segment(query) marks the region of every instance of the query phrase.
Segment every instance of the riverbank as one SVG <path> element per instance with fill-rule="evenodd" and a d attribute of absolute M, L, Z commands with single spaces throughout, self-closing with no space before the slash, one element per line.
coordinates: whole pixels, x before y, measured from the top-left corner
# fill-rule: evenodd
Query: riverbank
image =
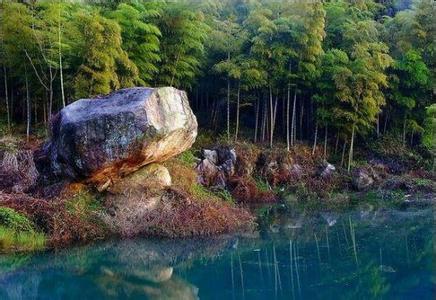
<path fill-rule="evenodd" d="M 2 139 L 2 165 L 0 195 L 0 217 L 1 229 L 6 233 L 0 236 L 0 247 L 2 252 L 16 252 L 52 248 L 58 248 L 99 240 L 140 236 L 172 238 L 179 237 L 207 236 L 229 233 L 253 231 L 267 214 L 277 210 L 300 211 L 315 213 L 322 211 L 345 211 L 357 206 L 376 207 L 405 207 L 409 205 L 431 206 L 436 189 L 434 173 L 426 171 L 412 155 L 400 159 L 363 150 L 359 153 L 361 158 L 350 174 L 340 166 L 340 160 L 332 154 L 330 163 L 325 160 L 323 149 L 317 148 L 314 153 L 309 146 L 299 144 L 288 152 L 283 145 L 278 145 L 272 149 L 247 142 L 240 142 L 229 145 L 222 141 L 201 134 L 192 149 L 155 167 L 145 169 L 108 190 L 100 191 L 94 186 L 85 182 L 60 181 L 45 186 L 31 176 L 35 173 L 32 152 L 40 147 L 41 141 L 35 139 L 29 144 L 18 138 Z M 168 170 L 171 184 L 162 188 L 156 186 L 163 175 L 155 170 L 162 170 L 161 166 Z M 17 166 L 6 170 L 7 156 L 15 154 Z M 218 157 L 235 154 L 231 165 L 220 163 Z M 151 209 L 144 209 L 144 203 L 151 204 L 151 199 L 159 199 L 158 204 Z M 211 158 L 214 150 L 218 159 Z M 155 182 L 145 186 L 142 182 Z M 397 149 L 395 155 L 403 153 Z M 206 162 L 209 169 L 205 169 Z"/>

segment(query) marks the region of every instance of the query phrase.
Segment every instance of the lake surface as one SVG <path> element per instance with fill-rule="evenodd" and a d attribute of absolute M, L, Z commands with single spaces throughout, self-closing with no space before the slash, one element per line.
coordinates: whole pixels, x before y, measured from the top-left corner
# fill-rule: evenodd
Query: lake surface
<path fill-rule="evenodd" d="M 434 259 L 436 250 L 433 242 L 435 217 L 432 209 L 400 211 L 394 210 L 360 211 L 345 214 L 321 213 L 311 217 L 301 214 L 267 213 L 260 233 L 249 236 L 228 236 L 203 240 L 151 240 L 141 239 L 107 242 L 54 252 L 48 252 L 31 255 L 0 256 L 0 299 L 214 299 L 434 299 L 436 279 Z"/>

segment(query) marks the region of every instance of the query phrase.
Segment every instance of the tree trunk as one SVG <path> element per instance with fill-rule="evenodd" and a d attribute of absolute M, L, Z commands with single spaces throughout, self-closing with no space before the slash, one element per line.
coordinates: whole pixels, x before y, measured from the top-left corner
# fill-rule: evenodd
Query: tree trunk
<path fill-rule="evenodd" d="M 336 136 L 335 151 L 334 152 L 336 156 L 338 148 L 339 142 L 339 130 Z"/>
<path fill-rule="evenodd" d="M 347 142 L 345 139 L 344 142 L 342 150 L 341 160 L 341 164 L 340 165 L 342 169 L 344 162 L 345 158 L 345 154 Z"/>
<path fill-rule="evenodd" d="M 238 83 L 237 98 L 236 118 L 236 122 L 235 139 L 235 143 L 238 139 L 239 125 L 240 105 L 240 83 Z"/>
<path fill-rule="evenodd" d="M 380 113 L 377 114 L 376 130 L 377 138 L 381 137 L 380 136 Z"/>
<path fill-rule="evenodd" d="M 303 124 L 304 108 L 304 101 L 301 101 L 301 105 L 300 120 L 299 129 L 300 139 L 303 139 Z M 302 99 L 301 97 L 300 99 Z"/>
<path fill-rule="evenodd" d="M 14 103 L 14 94 L 13 85 L 11 85 L 10 90 L 10 115 L 11 125 L 12 125 L 14 114 L 14 108 L 15 110 Z"/>
<path fill-rule="evenodd" d="M 318 130 L 318 123 L 316 123 L 315 130 L 314 141 L 313 145 L 312 154 L 313 155 L 315 154 L 317 142 Z"/>
<path fill-rule="evenodd" d="M 326 159 L 327 155 L 327 150 L 328 134 L 328 127 L 326 124 L 325 128 L 325 132 L 324 147 L 324 159 Z"/>
<path fill-rule="evenodd" d="M 290 151 L 290 112 L 290 83 L 288 83 L 287 94 L 286 114 L 286 135 L 287 147 L 287 151 Z"/>
<path fill-rule="evenodd" d="M 273 101 L 272 88 L 270 84 L 269 91 L 269 97 L 270 115 L 270 129 L 270 139 L 269 144 L 271 149 L 273 145 L 273 134 L 274 128 L 273 124 L 274 120 L 274 112 Z"/>
<path fill-rule="evenodd" d="M 8 84 L 7 75 L 6 66 L 3 66 L 4 76 L 5 97 L 6 108 L 7 118 L 7 126 L 9 132 L 11 128 L 11 122 L 9 106 L 8 89 Z"/>
<path fill-rule="evenodd" d="M 265 141 L 266 133 L 266 126 L 267 120 L 266 122 L 267 116 L 267 102 L 265 101 L 263 101 L 262 122 L 262 130 L 261 134 L 262 136 L 261 141 L 263 142 Z"/>
<path fill-rule="evenodd" d="M 31 109 L 30 98 L 28 81 L 27 70 L 25 73 L 26 97 L 26 103 L 27 119 L 27 123 L 26 134 L 27 142 L 29 142 L 30 133 L 31 119 Z"/>
<path fill-rule="evenodd" d="M 296 118 L 296 107 L 297 91 L 297 87 L 295 87 L 294 97 L 293 102 L 292 114 L 291 127 L 291 146 L 294 146 L 295 144 L 295 140 L 296 140 L 295 136 Z"/>
<path fill-rule="evenodd" d="M 227 140 L 229 143 L 230 139 L 230 80 L 228 77 L 227 82 Z"/>
<path fill-rule="evenodd" d="M 272 122 L 271 128 L 272 126 L 271 135 L 271 140 L 273 140 L 275 130 L 276 126 L 277 109 L 278 101 L 278 91 L 277 93 L 274 104 L 273 114 L 273 118 L 271 124 Z"/>
<path fill-rule="evenodd" d="M 50 78 L 49 83 L 49 91 L 48 89 L 49 95 L 49 119 L 50 121 L 51 117 L 53 109 L 53 78 L 52 69 L 53 68 L 49 67 L 49 74 Z"/>
<path fill-rule="evenodd" d="M 62 103 L 62 107 L 65 107 L 66 105 L 64 90 L 63 71 L 62 55 L 61 38 L 61 10 L 60 1 L 59 4 L 59 11 L 58 34 L 59 54 L 59 61 L 60 79 L 61 97 Z"/>
<path fill-rule="evenodd" d="M 43 97 L 43 106 L 42 104 L 43 110 L 43 118 L 44 124 L 47 130 L 48 125 L 47 127 L 47 118 L 48 120 L 47 116 L 46 103 L 46 97 L 44 92 Z"/>
<path fill-rule="evenodd" d="M 34 105 L 34 125 L 36 126 L 38 122 L 37 109 L 37 105 Z"/>
<path fill-rule="evenodd" d="M 386 133 L 388 120 L 389 118 L 389 114 L 387 111 L 385 118 L 383 133 L 384 134 Z"/>
<path fill-rule="evenodd" d="M 404 146 L 406 142 L 406 114 L 404 117 L 403 127 L 403 131 L 402 140 Z"/>
<path fill-rule="evenodd" d="M 258 130 L 259 120 L 259 110 L 260 106 L 259 99 L 256 99 L 255 108 L 255 126 L 254 139 L 254 143 L 258 142 L 257 141 Z"/>
<path fill-rule="evenodd" d="M 352 129 L 352 133 L 351 137 L 349 153 L 348 162 L 348 167 L 347 169 L 349 173 L 351 169 L 351 165 L 353 158 L 353 150 L 354 144 L 355 128 L 355 124 L 353 124 Z"/>

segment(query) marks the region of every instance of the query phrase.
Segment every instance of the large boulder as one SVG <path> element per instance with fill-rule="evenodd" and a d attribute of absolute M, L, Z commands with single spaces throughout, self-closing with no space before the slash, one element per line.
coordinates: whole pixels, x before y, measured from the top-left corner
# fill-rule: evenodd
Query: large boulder
<path fill-rule="evenodd" d="M 72 178 L 84 178 L 101 186 L 106 185 L 114 179 L 122 177 L 137 170 L 143 166 L 155 162 L 161 162 L 186 150 L 194 143 L 197 133 L 197 121 L 190 107 L 186 93 L 171 87 L 155 88 L 137 87 L 119 90 L 107 96 L 91 99 L 78 100 L 61 110 L 52 122 L 52 139 L 45 145 L 39 166 L 49 165 L 49 173 L 56 176 L 66 176 Z"/>

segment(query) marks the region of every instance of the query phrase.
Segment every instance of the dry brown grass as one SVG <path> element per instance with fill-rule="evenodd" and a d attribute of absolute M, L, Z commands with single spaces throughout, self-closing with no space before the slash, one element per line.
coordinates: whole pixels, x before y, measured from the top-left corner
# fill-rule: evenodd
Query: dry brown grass
<path fill-rule="evenodd" d="M 89 215 L 80 214 L 75 211 L 68 210 L 67 203 L 70 200 L 58 199 L 48 201 L 43 199 L 34 198 L 25 194 L 11 194 L 0 192 L 0 206 L 8 207 L 26 215 L 29 219 L 33 221 L 37 228 L 47 234 L 49 239 L 49 245 L 55 247 L 60 247 L 75 243 L 81 243 L 97 239 L 104 237 L 106 233 L 100 222 L 88 211 Z"/>

